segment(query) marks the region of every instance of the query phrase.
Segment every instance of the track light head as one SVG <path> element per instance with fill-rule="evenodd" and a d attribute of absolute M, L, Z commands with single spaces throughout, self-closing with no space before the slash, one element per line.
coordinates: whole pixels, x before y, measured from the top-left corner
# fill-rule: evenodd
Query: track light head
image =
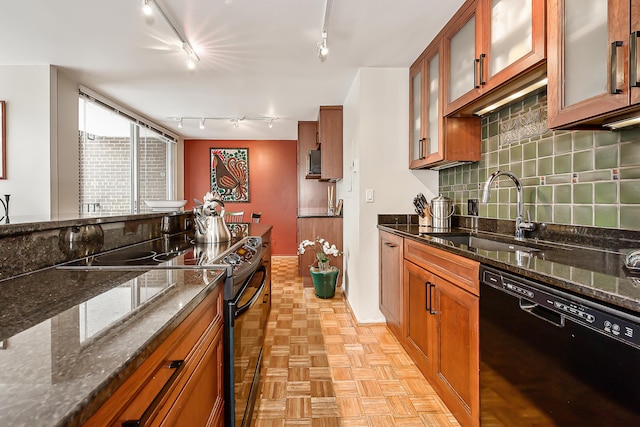
<path fill-rule="evenodd" d="M 178 118 L 178 128 L 183 128 L 183 122 L 182 118 Z"/>
<path fill-rule="evenodd" d="M 318 56 L 321 61 L 324 61 L 328 55 L 328 51 L 329 51 L 327 44 L 327 33 L 325 30 L 322 34 L 322 37 L 320 41 L 319 41 L 317 45 L 318 51 Z"/>
<path fill-rule="evenodd" d="M 201 130 L 205 129 L 205 120 L 203 117 L 200 121 L 199 127 Z"/>
<path fill-rule="evenodd" d="M 142 10 L 144 14 L 148 16 L 152 14 L 153 12 L 151 5 L 151 0 L 142 0 Z"/>

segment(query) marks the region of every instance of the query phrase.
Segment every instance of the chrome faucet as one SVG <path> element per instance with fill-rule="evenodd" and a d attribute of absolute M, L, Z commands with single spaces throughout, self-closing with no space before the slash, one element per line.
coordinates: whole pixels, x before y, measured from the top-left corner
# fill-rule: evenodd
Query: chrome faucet
<path fill-rule="evenodd" d="M 524 206 L 522 185 L 520 181 L 515 175 L 508 171 L 496 171 L 491 174 L 484 184 L 482 200 L 483 204 L 489 202 L 491 186 L 494 180 L 500 176 L 507 176 L 514 182 L 517 192 L 517 214 L 515 232 L 516 239 L 524 239 L 524 231 L 533 231 L 535 228 L 535 224 L 530 221 L 530 215 L 527 222 L 524 221 Z"/>

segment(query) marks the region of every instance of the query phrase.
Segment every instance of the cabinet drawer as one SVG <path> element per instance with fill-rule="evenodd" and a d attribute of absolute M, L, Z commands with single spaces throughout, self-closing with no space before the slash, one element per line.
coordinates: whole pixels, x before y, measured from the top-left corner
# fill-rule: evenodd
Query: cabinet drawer
<path fill-rule="evenodd" d="M 428 245 L 407 239 L 405 239 L 404 248 L 404 258 L 456 284 L 462 288 L 476 295 L 479 295 L 479 263 L 475 261 L 432 247 Z"/>

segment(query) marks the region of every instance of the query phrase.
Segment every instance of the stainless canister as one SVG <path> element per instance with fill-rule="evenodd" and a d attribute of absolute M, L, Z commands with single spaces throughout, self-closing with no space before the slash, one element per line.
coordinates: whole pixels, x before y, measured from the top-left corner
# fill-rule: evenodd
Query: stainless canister
<path fill-rule="evenodd" d="M 455 208 L 451 199 L 440 195 L 437 197 L 433 198 L 428 206 L 429 212 L 432 217 L 432 226 L 435 231 L 444 230 L 449 230 L 451 227 L 451 216 L 453 215 Z"/>

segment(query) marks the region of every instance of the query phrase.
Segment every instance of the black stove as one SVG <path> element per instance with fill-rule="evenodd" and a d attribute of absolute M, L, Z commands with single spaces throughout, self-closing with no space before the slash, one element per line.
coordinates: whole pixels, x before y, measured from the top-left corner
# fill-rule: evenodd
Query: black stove
<path fill-rule="evenodd" d="M 203 244 L 195 242 L 191 234 L 179 234 L 160 238 L 86 257 L 58 266 L 57 269 L 72 270 L 106 270 L 125 271 L 163 269 L 167 270 L 178 269 L 227 270 L 226 276 L 232 280 L 225 280 L 225 298 L 232 298 L 237 292 L 239 287 L 261 262 L 262 252 L 262 238 L 258 236 L 250 236 L 238 238 L 233 237 L 230 241 L 211 244 Z"/>

